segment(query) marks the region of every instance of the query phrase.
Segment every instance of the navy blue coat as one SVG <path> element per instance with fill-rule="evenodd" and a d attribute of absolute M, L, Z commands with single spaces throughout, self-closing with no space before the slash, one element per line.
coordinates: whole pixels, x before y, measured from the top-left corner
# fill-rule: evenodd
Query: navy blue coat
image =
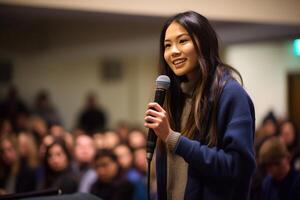
<path fill-rule="evenodd" d="M 219 140 L 217 147 L 211 148 L 201 142 L 197 139 L 193 140 L 181 135 L 175 147 L 174 153 L 182 157 L 188 164 L 188 177 L 185 192 L 185 199 L 192 200 L 244 200 L 248 199 L 251 179 L 256 167 L 253 144 L 254 140 L 255 124 L 255 115 L 253 103 L 248 95 L 241 85 L 234 80 L 229 80 L 222 91 L 220 99 L 218 103 L 217 118 L 217 128 Z M 166 183 L 167 177 L 167 165 L 166 150 L 163 148 L 157 148 L 156 157 L 156 163 L 158 199 L 163 200 L 167 199 Z"/>

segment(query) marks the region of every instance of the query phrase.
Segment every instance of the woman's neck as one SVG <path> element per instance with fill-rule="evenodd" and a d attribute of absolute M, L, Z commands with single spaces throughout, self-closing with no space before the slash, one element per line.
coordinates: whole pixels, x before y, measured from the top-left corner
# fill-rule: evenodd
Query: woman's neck
<path fill-rule="evenodd" d="M 186 74 L 187 80 L 188 78 L 188 82 L 196 82 L 200 77 L 200 71 L 199 67 L 196 67 L 195 69 L 190 72 Z"/>
<path fill-rule="evenodd" d="M 182 82 L 181 85 L 182 92 L 188 95 L 188 96 L 192 96 L 192 94 L 196 86 L 196 85 L 200 78 L 200 72 L 198 68 L 194 70 L 188 74 L 187 75 L 187 80 L 186 82 Z"/>

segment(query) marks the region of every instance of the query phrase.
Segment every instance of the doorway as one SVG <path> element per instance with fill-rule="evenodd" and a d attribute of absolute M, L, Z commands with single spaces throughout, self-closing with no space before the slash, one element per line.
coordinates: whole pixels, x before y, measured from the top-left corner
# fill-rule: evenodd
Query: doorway
<path fill-rule="evenodd" d="M 296 73 L 292 73 L 288 74 L 288 104 L 289 114 L 289 118 L 296 123 L 297 127 L 300 128 L 300 72 Z"/>

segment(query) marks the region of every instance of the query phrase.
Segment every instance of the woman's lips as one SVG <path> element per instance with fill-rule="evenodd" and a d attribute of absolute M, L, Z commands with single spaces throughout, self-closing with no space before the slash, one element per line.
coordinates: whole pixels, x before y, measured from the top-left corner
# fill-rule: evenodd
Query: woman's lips
<path fill-rule="evenodd" d="M 180 58 L 182 59 L 177 59 L 172 62 L 173 63 L 175 67 L 180 67 L 184 64 L 187 59 L 185 58 Z"/>

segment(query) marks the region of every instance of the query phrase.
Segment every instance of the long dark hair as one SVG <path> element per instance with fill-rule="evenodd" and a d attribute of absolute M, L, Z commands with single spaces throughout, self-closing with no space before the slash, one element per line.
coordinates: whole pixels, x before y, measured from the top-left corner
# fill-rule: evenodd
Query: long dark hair
<path fill-rule="evenodd" d="M 162 30 L 160 38 L 160 73 L 169 76 L 171 80 L 171 85 L 166 98 L 166 104 L 165 106 L 170 118 L 170 123 L 173 130 L 180 131 L 186 136 L 192 139 L 196 133 L 201 133 L 201 138 L 210 146 L 216 146 L 218 141 L 217 135 L 216 114 L 218 101 L 227 79 L 233 78 L 233 72 L 237 74 L 242 84 L 242 79 L 238 71 L 221 61 L 219 54 L 219 49 L 217 35 L 207 19 L 203 16 L 193 11 L 186 12 L 183 12 L 169 18 L 166 22 Z M 188 79 L 184 76 L 179 77 L 175 75 L 166 62 L 164 58 L 164 54 L 165 48 L 164 43 L 166 30 L 172 22 L 176 22 L 182 25 L 188 32 L 191 38 L 198 56 L 199 78 L 192 95 L 192 108 L 185 127 L 181 127 L 181 118 L 186 97 L 181 90 L 180 86 L 181 82 Z"/>
<path fill-rule="evenodd" d="M 50 166 L 48 161 L 50 157 L 50 151 L 53 147 L 57 145 L 61 147 L 67 159 L 68 165 L 63 171 L 67 171 L 70 170 L 71 156 L 71 155 L 68 150 L 64 141 L 62 140 L 56 140 L 47 147 L 44 159 L 45 178 L 44 183 L 44 187 L 46 188 L 50 187 L 54 183 L 57 178 L 62 172 L 57 172 L 53 170 Z"/>

